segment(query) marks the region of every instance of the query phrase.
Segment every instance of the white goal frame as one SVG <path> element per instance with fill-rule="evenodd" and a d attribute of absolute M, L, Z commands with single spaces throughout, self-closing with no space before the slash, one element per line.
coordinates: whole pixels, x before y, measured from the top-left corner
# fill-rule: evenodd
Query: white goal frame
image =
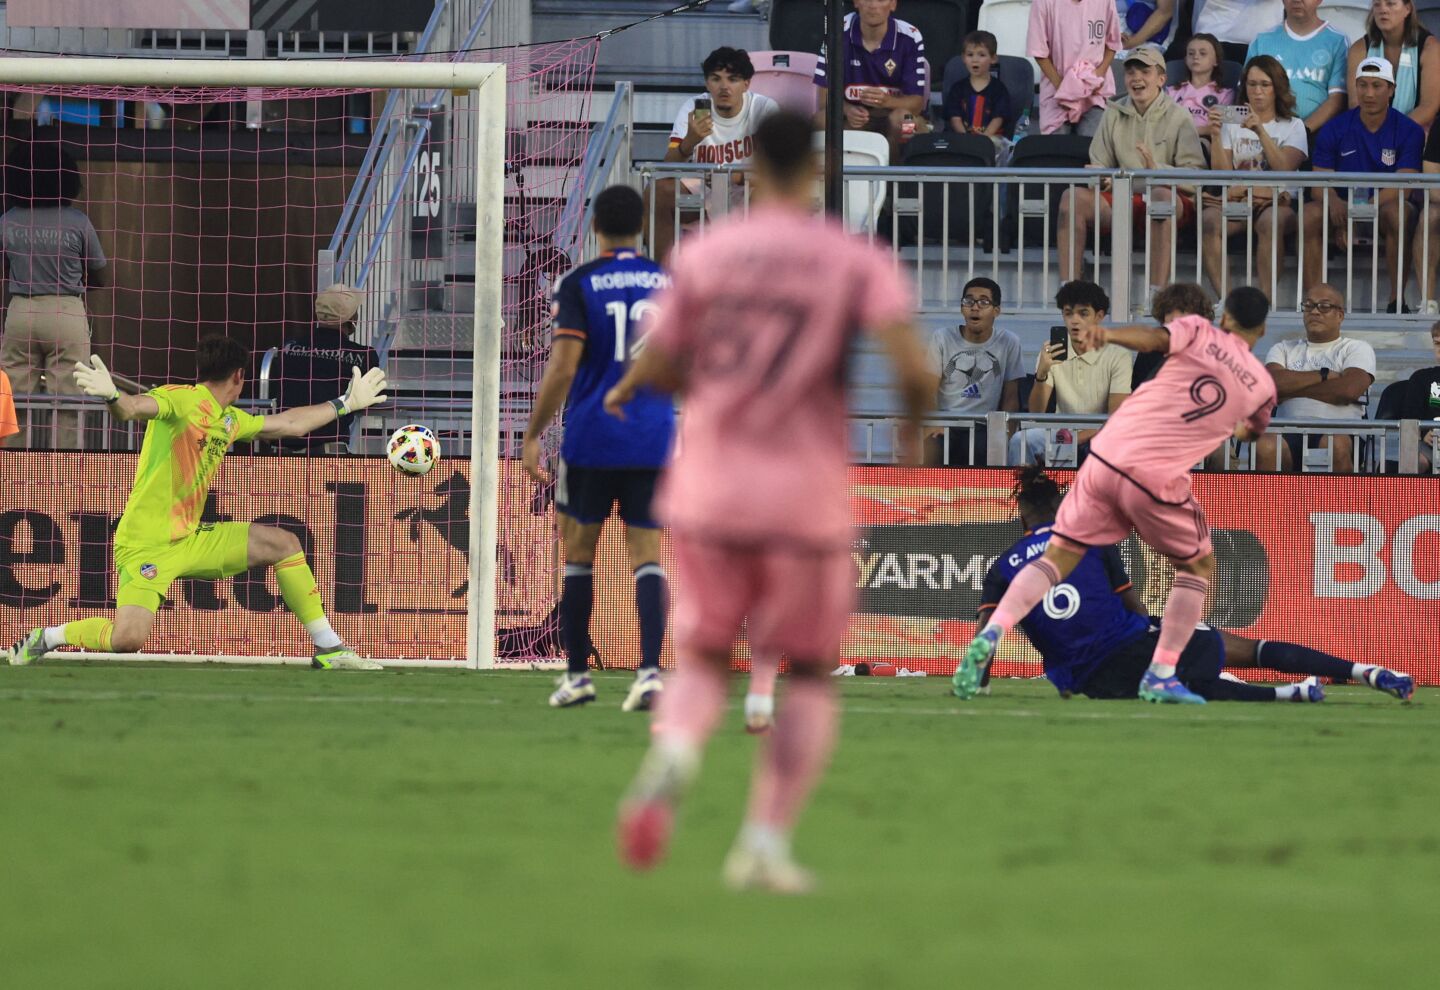
<path fill-rule="evenodd" d="M 296 60 L 98 58 L 74 57 L 0 57 L 0 77 L 12 84 L 278 88 L 439 89 L 473 92 L 476 117 L 474 154 L 476 219 L 473 349 L 469 583 L 466 630 L 466 667 L 474 670 L 495 667 L 496 543 L 498 536 L 499 388 L 503 320 L 501 316 L 505 179 L 506 67 L 499 63 Z M 210 660 L 247 663 L 284 662 L 282 658 L 209 655 L 161 656 L 153 655 L 86 654 L 94 658 Z"/>

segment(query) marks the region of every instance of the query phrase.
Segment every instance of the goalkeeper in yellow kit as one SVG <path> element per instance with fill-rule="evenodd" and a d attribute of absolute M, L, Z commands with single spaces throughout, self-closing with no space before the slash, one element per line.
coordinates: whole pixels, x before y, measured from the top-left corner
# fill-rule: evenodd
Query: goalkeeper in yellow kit
<path fill-rule="evenodd" d="M 96 617 L 32 631 L 3 655 L 10 665 L 31 664 L 51 650 L 68 645 L 98 652 L 137 652 L 146 641 L 172 581 L 186 577 L 212 579 L 234 576 L 256 566 L 273 566 L 284 602 L 305 626 L 316 646 L 312 666 L 327 669 L 380 669 L 382 665 L 357 656 L 334 631 L 325 616 L 316 582 L 298 539 L 283 528 L 245 523 L 200 523 L 212 479 L 231 444 L 241 441 L 301 436 L 342 416 L 384 401 L 385 372 L 375 367 L 362 376 L 357 368 L 345 395 L 329 402 L 292 409 L 261 418 L 236 408 L 251 356 L 238 342 L 214 335 L 199 342 L 196 353 L 199 384 L 161 386 L 141 395 L 121 395 L 99 356 L 75 367 L 74 376 L 84 393 L 105 399 L 112 416 L 122 421 L 147 421 L 132 491 L 114 536 L 114 557 L 119 579 L 115 618 Z"/>

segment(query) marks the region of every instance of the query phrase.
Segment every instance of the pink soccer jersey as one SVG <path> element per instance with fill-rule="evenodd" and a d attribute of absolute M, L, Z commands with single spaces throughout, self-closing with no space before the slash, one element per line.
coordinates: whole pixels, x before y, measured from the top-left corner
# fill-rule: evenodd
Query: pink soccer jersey
<path fill-rule="evenodd" d="M 659 518 L 677 532 L 718 541 L 801 543 L 819 548 L 845 546 L 851 533 L 847 478 L 848 448 L 844 385 L 850 345 L 859 330 L 909 319 L 913 311 L 912 292 L 887 253 L 847 234 L 839 224 L 786 207 L 765 204 L 746 217 L 723 221 L 676 252 L 672 286 L 658 295 L 645 346 L 662 348 L 686 372 L 678 455 L 663 477 L 657 503 Z"/>
<path fill-rule="evenodd" d="M 1137 389 L 1118 409 L 1091 443 L 1091 453 L 1123 472 L 1157 499 L 1179 499 L 1188 489 L 1188 471 L 1230 438 L 1236 425 L 1244 421 L 1259 433 L 1267 427 L 1277 398 L 1274 379 L 1241 339 L 1217 328 L 1200 316 L 1185 316 L 1167 325 L 1170 336 L 1169 356 L 1157 376 Z"/>
<path fill-rule="evenodd" d="M 1031 7 L 1026 52 L 1032 58 L 1049 57 L 1062 79 L 1072 65 L 1083 60 L 1098 68 L 1107 50 L 1118 51 L 1121 46 L 1121 23 L 1114 0 L 1035 0 Z M 1107 68 L 1099 95 L 1110 97 L 1115 95 L 1114 75 Z M 1041 99 L 1053 100 L 1055 91 L 1047 79 L 1041 78 Z"/>

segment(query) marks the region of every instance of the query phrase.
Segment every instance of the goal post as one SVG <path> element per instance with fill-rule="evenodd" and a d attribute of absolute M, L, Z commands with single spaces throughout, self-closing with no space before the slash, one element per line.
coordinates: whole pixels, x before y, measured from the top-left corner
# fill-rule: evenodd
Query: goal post
<path fill-rule="evenodd" d="M 78 92 L 90 97 L 122 100 L 165 100 L 164 93 L 193 89 L 301 94 L 310 89 L 327 91 L 430 90 L 468 95 L 473 116 L 473 194 L 475 203 L 472 404 L 470 414 L 468 577 L 464 665 L 474 670 L 494 667 L 496 656 L 497 547 L 501 445 L 500 414 L 506 170 L 507 68 L 503 62 L 387 62 L 356 60 L 175 60 L 85 57 L 0 57 L 0 78 L 5 86 L 62 99 Z M 222 650 L 212 658 L 253 661 L 258 658 L 225 656 Z"/>

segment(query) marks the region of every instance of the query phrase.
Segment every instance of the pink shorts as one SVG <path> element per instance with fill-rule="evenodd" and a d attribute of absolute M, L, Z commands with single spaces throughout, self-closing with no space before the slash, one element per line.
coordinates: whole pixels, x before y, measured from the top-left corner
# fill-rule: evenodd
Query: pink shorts
<path fill-rule="evenodd" d="M 826 661 L 838 659 L 855 596 L 855 568 L 848 549 L 812 550 L 797 547 L 718 543 L 676 536 L 673 541 L 676 591 L 672 629 L 677 648 L 709 652 L 730 651 L 744 623 L 752 653 Z"/>
<path fill-rule="evenodd" d="M 1070 542 L 1084 546 L 1107 546 L 1125 539 L 1133 528 L 1148 545 L 1175 561 L 1186 562 L 1203 557 L 1212 552 L 1209 527 L 1203 512 L 1186 485 L 1183 499 L 1177 502 L 1158 499 L 1117 469 L 1107 464 L 1092 452 L 1080 469 L 1058 512 L 1052 532 Z"/>

